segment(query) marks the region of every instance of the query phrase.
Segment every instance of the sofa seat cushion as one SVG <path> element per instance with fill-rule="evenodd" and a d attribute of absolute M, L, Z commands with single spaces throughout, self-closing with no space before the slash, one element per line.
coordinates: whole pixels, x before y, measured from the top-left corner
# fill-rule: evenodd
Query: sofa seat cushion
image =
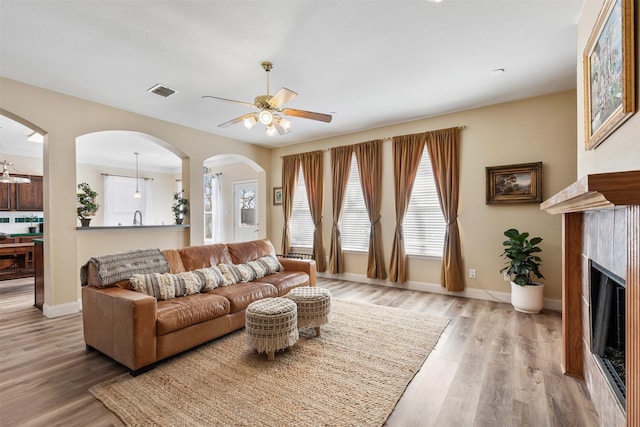
<path fill-rule="evenodd" d="M 230 304 L 230 312 L 235 313 L 243 311 L 252 302 L 263 298 L 279 296 L 277 288 L 270 284 L 257 282 L 254 281 L 234 284 L 229 286 L 221 287 L 207 293 L 219 295 L 229 300 Z"/>
<path fill-rule="evenodd" d="M 229 300 L 221 296 L 210 293 L 201 293 L 158 302 L 157 307 L 157 335 L 161 336 L 184 328 L 193 325 L 220 317 L 230 313 L 230 305 Z"/>
<path fill-rule="evenodd" d="M 278 296 L 284 296 L 293 288 L 301 286 L 310 286 L 309 277 L 308 273 L 297 271 L 281 271 L 281 272 L 270 274 L 262 278 L 254 280 L 254 283 L 259 282 L 272 284 L 278 289 Z"/>

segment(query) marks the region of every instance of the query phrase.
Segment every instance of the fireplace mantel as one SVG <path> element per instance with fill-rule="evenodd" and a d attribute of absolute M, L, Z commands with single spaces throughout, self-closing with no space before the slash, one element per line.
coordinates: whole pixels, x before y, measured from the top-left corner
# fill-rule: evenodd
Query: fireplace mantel
<path fill-rule="evenodd" d="M 640 170 L 623 172 L 595 174 L 585 176 L 545 201 L 541 204 L 540 208 L 551 214 L 578 212 L 624 205 L 640 205 Z"/>
<path fill-rule="evenodd" d="M 587 175 L 542 203 L 540 208 L 551 214 L 562 214 L 563 233 L 562 256 L 562 320 L 563 370 L 565 374 L 583 377 L 587 374 L 587 385 L 599 415 L 615 413 L 620 414 L 616 409 L 609 390 L 595 375 L 590 355 L 589 320 L 590 299 L 582 292 L 589 287 L 587 268 L 594 243 L 613 238 L 614 232 L 613 226 L 589 235 L 594 226 L 593 218 L 618 218 L 620 211 L 625 225 L 621 241 L 626 247 L 626 348 L 626 373 L 627 383 L 626 418 L 626 426 L 640 426 L 640 170 Z M 605 254 L 613 256 L 609 246 L 603 245 Z M 585 216 L 593 219 L 585 223 Z M 595 235 L 595 240 L 590 239 Z"/>

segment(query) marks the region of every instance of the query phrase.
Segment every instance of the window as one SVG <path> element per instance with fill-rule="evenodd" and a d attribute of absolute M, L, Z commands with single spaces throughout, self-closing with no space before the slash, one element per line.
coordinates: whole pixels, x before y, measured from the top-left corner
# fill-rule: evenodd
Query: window
<path fill-rule="evenodd" d="M 300 167 L 298 175 L 298 181 L 294 191 L 292 215 L 290 220 L 291 242 L 291 247 L 308 248 L 313 248 L 314 226 L 308 203 L 307 195 L 302 167 Z"/>
<path fill-rule="evenodd" d="M 366 207 L 363 196 L 358 166 L 355 154 L 352 157 L 345 197 L 343 211 L 340 222 L 340 229 L 342 245 L 343 250 L 347 250 L 363 252 L 367 252 L 369 247 L 370 227 L 370 223 Z"/>
<path fill-rule="evenodd" d="M 221 235 L 222 229 L 221 224 L 220 187 L 221 178 L 220 174 L 212 173 L 208 173 L 204 175 L 204 209 L 205 243 L 208 244 L 222 242 L 223 240 Z"/>
<path fill-rule="evenodd" d="M 425 147 L 420 161 L 409 204 L 403 223 L 405 244 L 406 254 L 438 257 L 442 255 L 446 225 L 442 213 L 438 199 L 428 151 Z"/>
<path fill-rule="evenodd" d="M 137 187 L 135 178 L 124 177 L 111 175 L 104 176 L 104 226 L 132 225 L 134 218 L 134 212 L 141 211 L 142 215 L 142 224 L 147 225 L 154 224 L 151 194 L 151 185 L 152 181 L 149 179 L 139 179 L 138 188 L 143 197 L 139 198 L 132 197 Z"/>

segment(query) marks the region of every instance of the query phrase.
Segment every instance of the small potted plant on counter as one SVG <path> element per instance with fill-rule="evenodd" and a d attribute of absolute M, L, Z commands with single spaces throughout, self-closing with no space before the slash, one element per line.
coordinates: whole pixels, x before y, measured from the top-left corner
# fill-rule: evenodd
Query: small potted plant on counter
<path fill-rule="evenodd" d="M 539 237 L 528 239 L 529 233 L 521 233 L 516 229 L 509 229 L 503 233 L 508 239 L 503 242 L 504 250 L 501 256 L 506 259 L 506 266 L 500 272 L 506 272 L 511 280 L 511 296 L 512 304 L 517 311 L 528 313 L 538 313 L 542 310 L 544 301 L 543 295 L 544 284 L 532 281 L 532 274 L 539 278 L 544 278 L 539 269 L 542 260 L 537 254 L 542 250 L 537 246 L 543 239 Z"/>
<path fill-rule="evenodd" d="M 77 185 L 78 189 L 82 191 L 77 193 L 77 215 L 80 220 L 83 227 L 88 227 L 91 220 L 90 216 L 95 215 L 101 205 L 96 203 L 96 198 L 99 194 L 92 190 L 88 183 L 83 182 Z"/>
<path fill-rule="evenodd" d="M 37 231 L 37 226 L 33 224 L 39 222 L 38 217 L 34 215 L 30 215 L 25 218 L 25 222 L 29 222 L 31 224 L 28 228 L 28 232 L 31 234 L 35 234 Z"/>
<path fill-rule="evenodd" d="M 180 191 L 181 192 L 174 193 L 174 198 L 175 202 L 172 206 L 172 210 L 175 218 L 176 224 L 182 224 L 184 220 L 185 215 L 189 212 L 188 206 L 189 200 L 183 197 L 184 190 Z"/>

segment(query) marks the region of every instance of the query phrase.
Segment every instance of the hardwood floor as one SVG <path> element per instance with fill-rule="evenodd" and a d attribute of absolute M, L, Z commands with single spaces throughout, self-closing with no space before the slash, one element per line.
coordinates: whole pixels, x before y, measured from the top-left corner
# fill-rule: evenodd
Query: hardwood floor
<path fill-rule="evenodd" d="M 387 426 L 598 426 L 597 416 L 582 381 L 560 374 L 560 345 L 561 319 L 558 313 L 545 311 L 539 315 L 528 315 L 516 312 L 507 304 L 438 295 L 343 281 L 319 279 L 319 285 L 331 290 L 335 298 L 365 302 L 445 316 L 452 319 L 436 347 L 407 389 L 387 422 Z M 45 318 L 33 305 L 33 279 L 17 279 L 0 283 L 0 426 L 121 426 L 122 422 L 86 391 L 93 385 L 126 372 L 125 368 L 100 353 L 87 351 L 83 342 L 81 314 L 52 319 Z"/>

